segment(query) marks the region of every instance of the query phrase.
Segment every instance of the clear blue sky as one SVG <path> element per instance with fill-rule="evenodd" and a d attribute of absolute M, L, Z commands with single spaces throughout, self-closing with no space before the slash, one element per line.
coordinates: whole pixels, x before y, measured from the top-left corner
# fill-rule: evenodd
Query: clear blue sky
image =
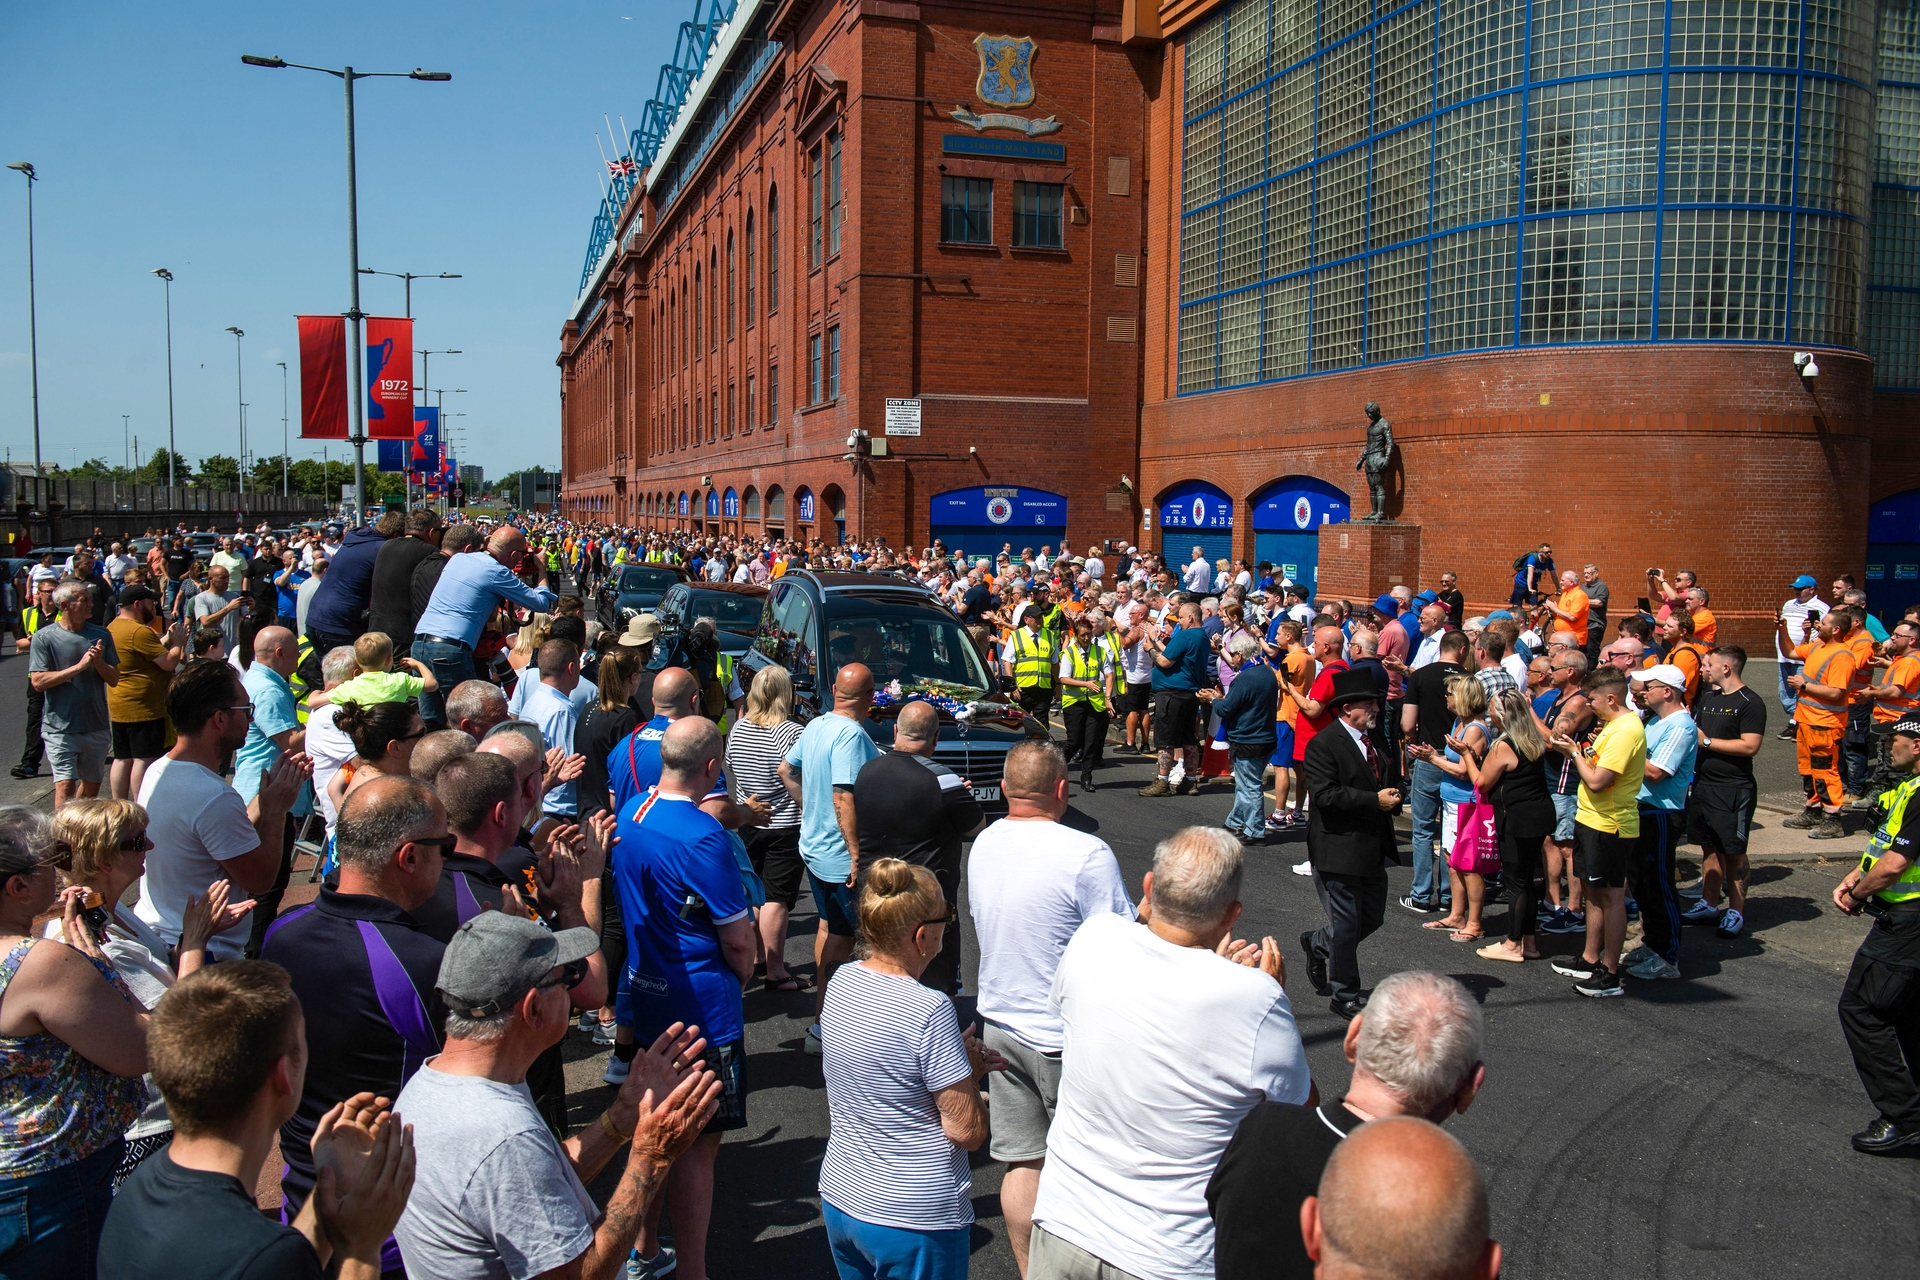
<path fill-rule="evenodd" d="M 250 444 L 262 457 L 280 452 L 281 359 L 291 367 L 293 456 L 320 457 L 320 442 L 299 442 L 296 313 L 339 313 L 347 308 L 343 102 L 339 80 L 312 72 L 243 67 L 242 52 L 365 71 L 447 70 L 452 83 L 367 80 L 356 85 L 361 264 L 385 271 L 461 272 L 461 281 L 415 281 L 416 347 L 464 351 L 432 360 L 430 385 L 469 391 L 445 400 L 471 444 L 461 455 L 496 476 L 526 465 L 559 463 L 557 338 L 576 288 L 597 201 L 603 112 L 635 126 L 692 0 L 546 0 L 538 4 L 347 4 L 109 3 L 0 5 L 0 164 L 30 160 L 41 176 L 35 190 L 42 446 L 47 463 L 123 456 L 123 413 L 146 451 L 165 442 L 167 411 L 162 285 L 149 270 L 171 268 L 178 448 L 190 459 L 238 450 L 235 344 L 226 326 L 242 327 Z M 0 169 L 0 441 L 16 461 L 32 456 L 24 177 Z M 403 314 L 401 281 L 363 276 L 362 308 L 372 314 Z"/>

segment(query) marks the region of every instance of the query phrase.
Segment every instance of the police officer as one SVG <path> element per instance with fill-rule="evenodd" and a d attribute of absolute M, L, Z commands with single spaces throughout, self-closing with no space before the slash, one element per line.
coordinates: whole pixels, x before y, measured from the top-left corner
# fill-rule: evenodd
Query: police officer
<path fill-rule="evenodd" d="M 1920 715 L 1910 714 L 1894 725 L 1890 753 L 1894 771 L 1904 779 L 1875 802 L 1877 825 L 1858 866 L 1834 889 L 1834 902 L 1846 914 L 1870 913 L 1876 919 L 1857 953 L 1839 1001 L 1839 1019 L 1864 1087 L 1880 1113 L 1870 1126 L 1852 1137 L 1853 1148 L 1864 1153 L 1887 1155 L 1920 1153 L 1920 852 L 1920 735 Z"/>
<path fill-rule="evenodd" d="M 32 687 L 30 682 L 27 694 L 27 719 L 23 751 L 20 763 L 9 772 L 16 779 L 29 779 L 37 776 L 44 756 L 42 723 L 45 701 L 45 693 Z M 51 599 L 56 579 L 44 576 L 34 584 L 34 598 L 23 610 L 20 637 L 16 645 L 16 652 L 27 652 L 33 634 L 56 619 L 57 611 Z"/>
<path fill-rule="evenodd" d="M 1009 646 L 1020 706 L 1030 715 L 1038 719 L 1042 726 L 1050 730 L 1049 710 L 1054 696 L 1054 671 L 1058 657 L 1058 646 L 1043 625 L 1043 616 L 1038 608 L 1030 606 L 1024 609 Z"/>

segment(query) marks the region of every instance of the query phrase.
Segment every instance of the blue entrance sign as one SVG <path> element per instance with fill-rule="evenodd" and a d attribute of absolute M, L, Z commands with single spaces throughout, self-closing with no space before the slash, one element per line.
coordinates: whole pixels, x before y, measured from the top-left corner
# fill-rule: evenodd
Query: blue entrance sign
<path fill-rule="evenodd" d="M 728 518 L 737 518 L 739 514 L 739 501 L 737 492 L 730 488 L 725 491 L 723 498 L 723 515 Z"/>
<path fill-rule="evenodd" d="M 1350 517 L 1349 497 L 1346 492 L 1324 481 L 1305 476 L 1289 476 L 1276 481 L 1254 497 L 1251 504 L 1252 527 L 1257 531 L 1293 532 L 1311 530 L 1322 524 L 1346 522 Z"/>
<path fill-rule="evenodd" d="M 802 523 L 811 523 L 815 517 L 815 498 L 811 490 L 803 487 L 798 491 L 797 500 L 798 521 Z"/>
<path fill-rule="evenodd" d="M 716 517 L 720 514 L 719 499 L 718 491 L 709 489 L 706 495 L 705 509 L 707 517 Z"/>
<path fill-rule="evenodd" d="M 1040 142 L 1028 139 L 1013 139 L 964 135 L 942 135 L 942 149 L 945 154 L 986 156 L 1029 161 L 1064 163 L 1066 156 L 1065 144 Z"/>
<path fill-rule="evenodd" d="M 1065 528 L 1068 502 L 1063 495 L 1015 486 L 982 486 L 951 491 L 933 496 L 930 505 L 930 525 L 962 525 L 1019 528 L 1052 527 Z"/>
<path fill-rule="evenodd" d="M 1216 486 L 1203 481 L 1189 480 L 1172 486 L 1162 494 L 1159 502 L 1161 528 L 1229 530 L 1233 527 L 1233 501 Z"/>

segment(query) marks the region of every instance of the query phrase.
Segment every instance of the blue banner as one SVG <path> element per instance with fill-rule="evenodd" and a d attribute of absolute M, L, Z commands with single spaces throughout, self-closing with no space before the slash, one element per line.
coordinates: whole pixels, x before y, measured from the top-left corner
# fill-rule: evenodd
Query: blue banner
<path fill-rule="evenodd" d="M 1251 526 L 1257 531 L 1293 532 L 1309 530 L 1322 524 L 1346 522 L 1350 517 L 1350 501 L 1346 492 L 1327 482 L 1309 476 L 1288 476 L 1276 481 L 1252 499 Z"/>
<path fill-rule="evenodd" d="M 706 493 L 705 506 L 705 512 L 708 517 L 717 517 L 720 513 L 719 495 L 718 491 L 710 489 Z"/>
<path fill-rule="evenodd" d="M 803 487 L 798 491 L 797 500 L 798 521 L 802 523 L 810 523 L 815 519 L 816 504 L 815 497 L 811 490 Z"/>
<path fill-rule="evenodd" d="M 410 448 L 409 442 L 402 440 L 379 440 L 374 442 L 377 446 L 377 471 L 388 473 L 397 473 L 406 469 L 407 454 Z"/>
<path fill-rule="evenodd" d="M 724 516 L 728 518 L 737 518 L 739 514 L 739 498 L 737 493 L 733 488 L 729 488 L 724 492 L 722 509 Z"/>
<path fill-rule="evenodd" d="M 439 411 L 436 406 L 415 406 L 416 435 L 411 448 L 409 469 L 418 483 L 437 475 L 440 468 Z"/>
<path fill-rule="evenodd" d="M 1160 500 L 1160 525 L 1164 528 L 1181 528 L 1230 530 L 1233 526 L 1233 505 L 1231 499 L 1219 488 L 1203 481 L 1189 480 L 1175 485 L 1165 491 Z"/>
<path fill-rule="evenodd" d="M 1037 527 L 1063 531 L 1067 522 L 1067 498 L 1060 494 L 1014 486 L 981 486 L 950 491 L 935 495 L 930 502 L 930 523 L 935 526 L 973 526 L 1006 527 L 1010 533 L 1017 529 Z"/>

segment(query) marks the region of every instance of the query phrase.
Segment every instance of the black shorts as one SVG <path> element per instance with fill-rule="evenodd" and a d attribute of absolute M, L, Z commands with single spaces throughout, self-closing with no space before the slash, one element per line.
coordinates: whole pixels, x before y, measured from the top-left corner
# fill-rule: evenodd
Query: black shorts
<path fill-rule="evenodd" d="M 796 903 L 805 873 L 805 867 L 798 853 L 800 826 L 777 828 L 749 828 L 743 835 L 752 865 L 765 884 L 768 902 L 781 905 L 790 911 Z"/>
<path fill-rule="evenodd" d="M 1705 852 L 1717 851 L 1729 857 L 1747 854 L 1751 825 L 1757 802 L 1757 789 L 1752 785 L 1734 785 L 1696 782 L 1691 792 L 1687 809 L 1686 826 L 1688 837 Z"/>
<path fill-rule="evenodd" d="M 1604 832 L 1581 823 L 1576 823 L 1573 859 L 1574 874 L 1588 885 L 1619 888 L 1625 885 L 1633 842 L 1616 833 Z"/>
<path fill-rule="evenodd" d="M 110 756 L 117 760 L 153 760 L 165 754 L 167 722 L 164 718 L 137 722 L 112 722 Z"/>
<path fill-rule="evenodd" d="M 1137 684 L 1129 683 L 1124 691 L 1116 694 L 1113 704 L 1116 714 L 1145 713 L 1151 711 L 1151 685 L 1145 683 Z"/>
<path fill-rule="evenodd" d="M 747 1089 L 744 1078 L 744 1067 L 747 1055 L 743 1038 L 723 1045 L 709 1045 L 703 1055 L 703 1064 L 715 1073 L 723 1086 L 719 1107 L 702 1133 L 721 1133 L 745 1128 L 747 1124 L 746 1107 Z"/>
<path fill-rule="evenodd" d="M 1178 690 L 1160 690 L 1153 693 L 1153 744 L 1156 749 L 1179 749 L 1199 746 L 1198 725 L 1199 701 L 1195 692 Z"/>

